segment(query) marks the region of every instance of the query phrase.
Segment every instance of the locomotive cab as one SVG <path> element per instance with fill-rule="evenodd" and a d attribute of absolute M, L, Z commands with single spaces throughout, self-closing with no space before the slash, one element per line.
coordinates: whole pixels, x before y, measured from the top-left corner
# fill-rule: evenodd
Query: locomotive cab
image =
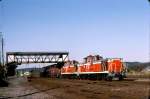
<path fill-rule="evenodd" d="M 124 66 L 123 68 L 123 63 L 122 58 L 109 58 L 108 60 L 107 58 L 108 66 L 108 72 L 109 72 L 107 77 L 110 81 L 111 79 L 118 80 L 122 80 L 124 78 L 123 73 L 124 71 L 123 70 Z"/>
<path fill-rule="evenodd" d="M 74 60 L 72 61 L 68 60 L 70 61 L 67 61 L 61 69 L 61 74 L 62 78 L 70 78 L 68 79 L 76 78 L 77 71 L 78 67 L 77 68 L 78 62 Z"/>

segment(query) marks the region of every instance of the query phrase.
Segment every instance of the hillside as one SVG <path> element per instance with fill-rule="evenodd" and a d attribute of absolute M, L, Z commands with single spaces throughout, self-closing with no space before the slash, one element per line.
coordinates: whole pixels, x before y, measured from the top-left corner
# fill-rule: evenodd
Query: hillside
<path fill-rule="evenodd" d="M 126 65 L 129 71 L 131 70 L 138 71 L 138 72 L 141 71 L 149 66 L 150 66 L 150 62 L 143 62 L 145 63 L 141 62 L 125 62 Z"/>

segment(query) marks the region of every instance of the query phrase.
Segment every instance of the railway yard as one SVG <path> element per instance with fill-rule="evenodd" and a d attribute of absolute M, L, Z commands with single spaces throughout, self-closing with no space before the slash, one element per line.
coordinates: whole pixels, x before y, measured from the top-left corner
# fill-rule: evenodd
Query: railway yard
<path fill-rule="evenodd" d="M 13 69 L 8 69 L 8 74 L 12 74 L 15 76 L 9 76 L 7 81 L 9 82 L 9 87 L 0 87 L 0 99 L 150 99 L 150 84 L 149 73 L 146 75 L 126 75 L 127 70 L 123 62 L 122 58 L 108 58 L 104 59 L 101 55 L 89 55 L 85 57 L 83 63 L 80 63 L 76 61 L 64 60 L 67 58 L 62 58 L 63 54 L 67 57 L 69 53 L 59 53 L 54 52 L 49 53 L 41 52 L 16 52 L 10 53 L 10 51 L 7 55 L 7 63 L 12 63 L 8 61 L 10 55 L 14 55 L 15 59 L 21 55 L 26 55 L 22 58 L 21 62 L 26 64 L 31 63 L 51 62 L 56 64 L 49 65 L 45 67 L 38 69 L 34 68 L 26 69 L 26 71 L 22 69 L 16 71 Z M 58 59 L 52 59 L 42 55 L 47 55 L 47 53 L 50 57 L 54 57 Z M 13 64 L 8 66 L 10 68 L 17 66 Z M 20 61 L 12 60 L 19 64 Z M 31 55 L 34 56 L 34 60 L 32 59 Z M 41 55 L 42 56 L 35 57 L 37 55 Z M 47 58 L 45 61 L 41 61 L 46 58 Z M 61 58 L 61 62 L 59 61 Z M 23 59 L 26 58 L 24 61 Z M 42 60 L 37 60 L 40 59 Z"/>
<path fill-rule="evenodd" d="M 98 55 L 94 56 L 90 55 L 85 58 L 84 59 L 84 63 L 79 63 L 75 61 L 67 61 L 63 64 L 55 60 L 48 60 L 48 62 L 56 62 L 57 64 L 50 65 L 38 70 L 38 69 L 31 68 L 31 70 L 25 71 L 24 70 L 16 71 L 17 74 L 14 76 L 10 76 L 7 78 L 9 83 L 10 83 L 8 87 L 1 87 L 0 90 L 0 99 L 150 99 L 150 84 L 149 73 L 146 75 L 130 75 L 126 75 L 126 69 L 121 58 L 114 58 L 104 59 L 100 56 Z M 30 59 L 31 58 L 30 56 L 26 58 L 30 61 L 36 63 L 41 61 L 35 61 Z M 60 53 L 39 53 L 42 54 L 48 54 L 53 55 L 58 54 Z M 24 54 L 34 54 L 30 52 L 31 53 L 21 53 L 21 55 Z M 8 71 L 10 74 L 10 71 L 12 72 L 12 69 Z M 37 57 L 39 58 L 43 58 L 44 57 Z M 57 60 L 58 60 L 61 55 L 60 55 Z M 18 51 L 17 54 L 18 56 Z M 35 59 L 36 60 L 37 56 Z M 27 74 L 28 71 L 28 76 Z"/>
<path fill-rule="evenodd" d="M 149 14 L 149 10 L 150 0 L 137 0 L 135 4 L 135 0 L 116 0 L 115 2 L 112 0 L 66 0 L 23 0 L 0 0 L 0 24 L 0 99 L 150 99 L 150 54 L 148 32 L 149 28 L 148 26 L 150 21 L 148 16 Z"/>
<path fill-rule="evenodd" d="M 82 80 L 64 79 L 60 79 L 40 78 L 35 78 L 30 81 L 32 82 L 28 82 L 26 77 L 14 77 L 10 79 L 9 80 L 10 84 L 9 87 L 1 87 L 0 90 L 0 98 L 3 99 L 149 99 L 150 91 L 149 83 L 150 83 L 149 79 L 141 80 L 131 79 L 120 81 L 108 81 L 86 80 Z"/>

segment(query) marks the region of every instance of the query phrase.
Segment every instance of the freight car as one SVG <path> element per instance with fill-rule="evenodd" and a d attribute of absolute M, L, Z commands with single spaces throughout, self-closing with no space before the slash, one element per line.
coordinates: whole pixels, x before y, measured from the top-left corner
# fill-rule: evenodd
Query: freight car
<path fill-rule="evenodd" d="M 61 73 L 60 74 L 60 69 L 59 69 L 57 64 L 52 64 L 54 65 L 50 65 L 42 68 L 44 70 L 41 72 L 41 76 L 44 77 L 57 78 L 59 78 Z"/>
<path fill-rule="evenodd" d="M 116 79 L 121 80 L 125 77 L 125 73 L 124 69 L 125 69 L 123 65 L 123 61 L 122 58 L 109 58 L 103 59 L 103 57 L 98 55 L 90 55 L 84 58 L 84 62 L 83 63 L 79 63 L 76 61 L 70 61 L 66 62 L 64 66 L 61 69 L 61 76 L 62 78 L 79 79 L 88 79 L 95 80 L 93 79 L 102 80 L 102 79 L 109 80 Z"/>

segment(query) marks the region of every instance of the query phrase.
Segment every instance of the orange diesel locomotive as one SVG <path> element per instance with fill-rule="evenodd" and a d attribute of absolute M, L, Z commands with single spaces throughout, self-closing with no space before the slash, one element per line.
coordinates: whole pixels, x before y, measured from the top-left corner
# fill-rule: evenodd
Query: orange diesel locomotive
<path fill-rule="evenodd" d="M 61 74 L 62 78 L 79 79 L 93 79 L 102 80 L 100 79 L 112 80 L 114 78 L 118 78 L 116 79 L 121 80 L 125 77 L 125 73 L 122 59 L 120 58 L 112 58 L 102 59 L 104 58 L 98 55 L 92 56 L 94 55 L 90 55 L 84 58 L 84 62 L 83 63 L 79 63 L 76 61 L 70 61 L 66 62 L 64 66 L 63 66 L 61 70 Z"/>

